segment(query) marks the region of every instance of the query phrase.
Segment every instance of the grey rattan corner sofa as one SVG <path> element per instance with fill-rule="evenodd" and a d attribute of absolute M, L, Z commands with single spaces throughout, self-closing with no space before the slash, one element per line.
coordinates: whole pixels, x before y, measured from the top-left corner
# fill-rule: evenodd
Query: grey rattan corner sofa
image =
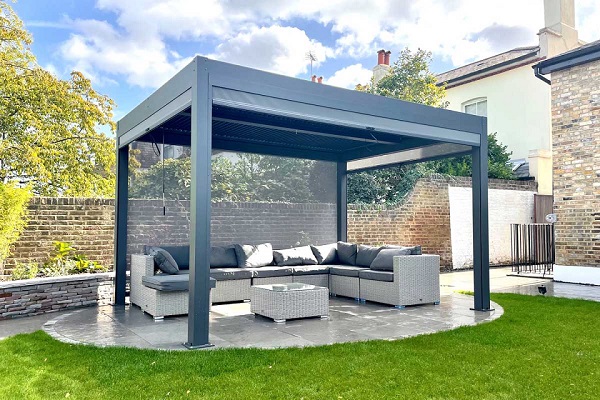
<path fill-rule="evenodd" d="M 401 308 L 407 306 L 421 304 L 439 304 L 440 298 L 439 273 L 440 269 L 440 258 L 436 255 L 395 255 L 389 271 L 379 271 L 364 266 L 337 264 L 328 264 L 285 266 L 271 265 L 254 268 L 211 268 L 211 276 L 216 283 L 211 292 L 211 302 L 216 303 L 250 300 L 250 287 L 254 285 L 300 282 L 328 288 L 330 295 L 350 297 L 360 301 L 372 301 L 391 305 Z M 154 258 L 148 255 L 135 254 L 131 256 L 131 302 L 157 319 L 167 316 L 184 314 L 188 313 L 188 274 L 189 247 L 162 247 L 172 254 L 180 269 L 178 273 L 171 275 L 157 273 Z"/>

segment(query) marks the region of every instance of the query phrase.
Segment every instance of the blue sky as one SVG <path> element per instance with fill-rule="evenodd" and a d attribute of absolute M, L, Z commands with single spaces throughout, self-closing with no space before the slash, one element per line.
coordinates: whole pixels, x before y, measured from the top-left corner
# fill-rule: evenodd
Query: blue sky
<path fill-rule="evenodd" d="M 433 53 L 432 71 L 441 72 L 515 47 L 537 44 L 537 31 L 544 25 L 542 0 L 515 0 L 493 1 L 469 0 L 331 0 L 327 1 L 217 0 L 21 0 L 11 5 L 34 37 L 33 51 L 41 65 L 64 77 L 73 69 L 79 70 L 91 78 L 96 90 L 112 97 L 118 103 L 114 118 L 119 119 L 198 54 L 225 61 L 307 79 L 310 75 L 306 52 L 311 50 L 319 57 L 313 72 L 324 77 L 327 84 L 351 88 L 357 83 L 366 83 L 376 62 L 376 51 L 381 48 L 392 51 L 392 62 L 403 48 L 423 48 Z M 596 0 L 576 0 L 576 24 L 581 39 L 588 41 L 600 39 L 600 6 Z"/>

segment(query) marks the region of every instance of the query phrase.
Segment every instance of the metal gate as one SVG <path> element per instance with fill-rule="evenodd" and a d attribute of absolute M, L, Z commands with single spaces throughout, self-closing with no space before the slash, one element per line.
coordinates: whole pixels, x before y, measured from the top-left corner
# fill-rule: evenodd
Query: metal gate
<path fill-rule="evenodd" d="M 555 261 L 555 237 L 553 224 L 546 224 L 537 223 L 533 224 L 511 224 L 511 253 L 512 269 L 514 273 L 552 274 Z"/>

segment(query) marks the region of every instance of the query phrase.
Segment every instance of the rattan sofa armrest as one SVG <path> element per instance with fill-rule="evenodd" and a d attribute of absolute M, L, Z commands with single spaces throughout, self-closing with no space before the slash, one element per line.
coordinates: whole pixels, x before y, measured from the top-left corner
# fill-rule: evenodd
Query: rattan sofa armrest
<path fill-rule="evenodd" d="M 414 255 L 394 256 L 394 264 L 393 268 L 394 274 L 394 280 L 396 281 L 416 272 L 420 274 L 430 274 L 439 275 L 440 269 L 440 255 L 431 255 L 425 254 L 423 255 Z"/>
<path fill-rule="evenodd" d="M 137 276 L 151 276 L 155 275 L 155 268 L 154 259 L 152 256 L 139 254 L 132 254 L 131 257 L 131 273 Z"/>

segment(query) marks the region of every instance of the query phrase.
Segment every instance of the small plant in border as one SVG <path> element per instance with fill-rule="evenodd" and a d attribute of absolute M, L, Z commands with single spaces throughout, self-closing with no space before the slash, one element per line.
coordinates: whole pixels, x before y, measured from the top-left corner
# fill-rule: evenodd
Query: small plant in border
<path fill-rule="evenodd" d="M 86 255 L 75 253 L 76 249 L 67 242 L 56 241 L 54 244 L 54 249 L 48 260 L 41 266 L 35 263 L 27 264 L 19 264 L 12 270 L 11 277 L 12 280 L 27 279 L 38 277 L 51 277 L 85 273 L 92 273 L 107 272 L 108 268 L 95 261 L 89 260 Z"/>

